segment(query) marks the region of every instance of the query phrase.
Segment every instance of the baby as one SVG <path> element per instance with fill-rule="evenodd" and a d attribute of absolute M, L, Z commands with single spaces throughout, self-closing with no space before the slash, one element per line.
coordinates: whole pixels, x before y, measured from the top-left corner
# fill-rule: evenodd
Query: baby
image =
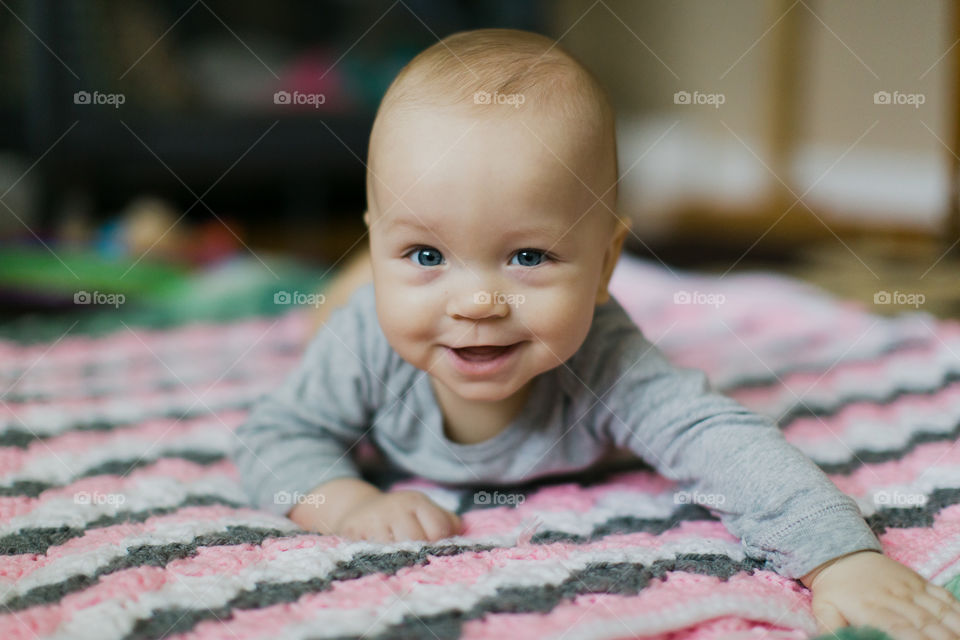
<path fill-rule="evenodd" d="M 348 454 L 365 435 L 392 466 L 446 485 L 507 485 L 547 475 L 586 469 L 617 449 L 633 451 L 665 476 L 699 492 L 725 498 L 710 509 L 742 541 L 745 552 L 813 590 L 813 609 L 823 632 L 850 624 L 870 624 L 903 638 L 960 638 L 960 608 L 950 593 L 886 556 L 852 498 L 840 492 L 815 464 L 787 442 L 774 422 L 711 390 L 703 372 L 671 366 L 606 290 L 630 224 L 615 213 L 618 175 L 613 109 L 597 80 L 550 38 L 522 31 L 489 29 L 453 34 L 422 52 L 399 73 L 381 102 L 370 137 L 367 194 L 372 282 L 359 287 L 314 336 L 301 363 L 275 392 L 260 398 L 238 431 L 235 459 L 245 487 L 258 507 L 287 516 L 307 530 L 349 538 L 383 541 L 436 540 L 461 533 L 461 519 L 416 490 L 383 492 L 364 480 Z"/>

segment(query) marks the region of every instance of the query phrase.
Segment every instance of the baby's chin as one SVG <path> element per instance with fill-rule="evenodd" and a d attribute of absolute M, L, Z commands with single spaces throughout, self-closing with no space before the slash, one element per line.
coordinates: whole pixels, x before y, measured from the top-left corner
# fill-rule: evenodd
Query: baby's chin
<path fill-rule="evenodd" d="M 529 381 L 483 381 L 463 382 L 438 380 L 463 399 L 476 402 L 498 402 L 508 399 L 522 390 Z"/>

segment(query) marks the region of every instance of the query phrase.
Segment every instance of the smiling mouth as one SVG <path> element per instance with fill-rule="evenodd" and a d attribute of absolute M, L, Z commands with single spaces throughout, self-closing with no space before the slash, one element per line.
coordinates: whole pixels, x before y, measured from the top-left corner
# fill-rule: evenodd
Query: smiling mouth
<path fill-rule="evenodd" d="M 480 346 L 457 348 L 453 349 L 458 355 L 465 360 L 473 362 L 481 362 L 493 360 L 503 355 L 516 348 L 519 343 L 505 346 Z"/>

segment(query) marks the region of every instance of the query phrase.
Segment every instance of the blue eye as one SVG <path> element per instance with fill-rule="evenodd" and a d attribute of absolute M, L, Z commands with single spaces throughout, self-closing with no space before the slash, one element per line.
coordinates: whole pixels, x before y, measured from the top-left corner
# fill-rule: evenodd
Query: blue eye
<path fill-rule="evenodd" d="M 408 255 L 413 256 L 420 255 L 424 259 L 414 259 L 416 263 L 422 266 L 436 266 L 443 263 L 442 254 L 434 248 L 428 247 L 420 247 L 411 251 Z"/>
<path fill-rule="evenodd" d="M 544 251 L 533 249 L 523 249 L 514 254 L 519 260 L 520 266 L 537 266 L 547 259 L 546 253 Z"/>

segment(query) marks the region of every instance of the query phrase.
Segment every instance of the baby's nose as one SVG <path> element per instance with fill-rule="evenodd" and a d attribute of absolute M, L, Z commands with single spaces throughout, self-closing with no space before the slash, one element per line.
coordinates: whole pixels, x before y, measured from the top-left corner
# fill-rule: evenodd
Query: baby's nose
<path fill-rule="evenodd" d="M 503 317 L 508 313 L 509 307 L 502 292 L 479 289 L 473 289 L 459 292 L 451 295 L 448 304 L 448 312 L 452 317 L 476 320 L 493 317 Z"/>

